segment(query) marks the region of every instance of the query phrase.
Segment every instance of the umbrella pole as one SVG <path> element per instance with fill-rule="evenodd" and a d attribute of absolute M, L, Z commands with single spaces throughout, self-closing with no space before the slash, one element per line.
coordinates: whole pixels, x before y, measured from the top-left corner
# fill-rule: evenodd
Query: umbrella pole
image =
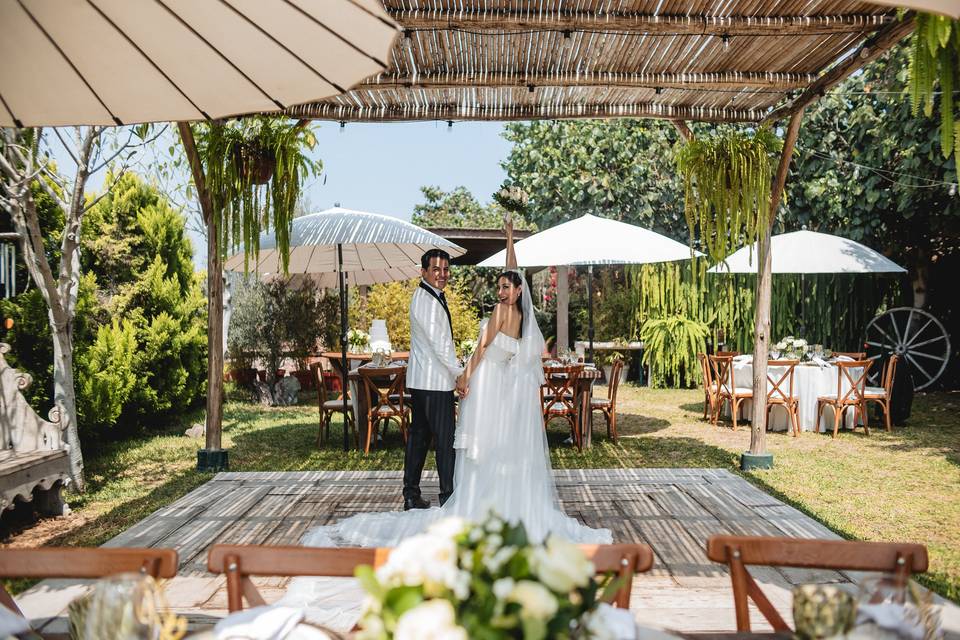
<path fill-rule="evenodd" d="M 588 280 L 587 284 L 588 294 L 588 334 L 589 356 L 590 362 L 594 362 L 594 333 L 593 310 L 593 265 L 588 265 Z"/>
<path fill-rule="evenodd" d="M 349 363 L 347 359 L 347 319 L 348 303 L 346 295 L 346 289 L 345 276 L 343 270 L 343 261 L 342 244 L 337 244 L 337 251 L 340 304 L 341 328 L 341 354 L 342 358 L 341 385 L 341 394 L 343 405 L 343 445 L 344 451 L 349 451 L 348 422 L 348 403 L 347 396 Z"/>

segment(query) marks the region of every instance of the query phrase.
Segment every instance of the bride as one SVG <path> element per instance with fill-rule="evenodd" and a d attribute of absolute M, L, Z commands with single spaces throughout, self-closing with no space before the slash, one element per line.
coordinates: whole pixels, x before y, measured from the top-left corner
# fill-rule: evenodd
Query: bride
<path fill-rule="evenodd" d="M 532 541 L 540 542 L 552 533 L 577 543 L 611 543 L 610 530 L 589 528 L 563 513 L 555 490 L 541 408 L 539 390 L 543 380 L 541 356 L 545 343 L 534 314 L 531 296 L 516 268 L 512 222 L 508 219 L 505 226 L 507 237 L 507 269 L 497 277 L 498 302 L 490 318 L 482 326 L 478 345 L 457 385 L 462 399 L 454 443 L 456 454 L 453 495 L 440 508 L 359 514 L 334 524 L 313 529 L 302 539 L 305 546 L 336 546 L 393 547 L 405 538 L 424 532 L 432 522 L 450 515 L 481 522 L 491 510 L 508 521 L 523 523 Z"/>

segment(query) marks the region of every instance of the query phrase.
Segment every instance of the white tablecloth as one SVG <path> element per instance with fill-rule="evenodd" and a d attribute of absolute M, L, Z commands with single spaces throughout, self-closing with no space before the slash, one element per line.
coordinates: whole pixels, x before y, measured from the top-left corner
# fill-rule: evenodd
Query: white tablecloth
<path fill-rule="evenodd" d="M 837 393 L 838 368 L 833 364 L 825 367 L 804 363 L 795 367 L 793 395 L 798 398 L 798 409 L 800 428 L 804 431 L 813 431 L 815 427 L 818 397 Z M 752 362 L 734 361 L 733 365 L 735 386 L 752 388 L 753 380 Z M 777 431 L 789 430 L 790 426 L 789 416 L 784 407 L 774 405 L 770 411 L 769 429 Z M 832 407 L 826 406 L 821 417 L 820 430 L 832 432 L 834 416 Z M 776 381 L 785 373 L 785 367 L 769 367 L 768 372 L 769 377 Z M 843 428 L 853 428 L 854 409 L 848 407 Z M 752 401 L 746 401 L 741 404 L 742 410 L 741 418 L 752 416 Z M 841 394 L 845 393 L 850 387 L 849 382 L 844 378 Z M 781 387 L 785 393 L 789 393 L 789 382 L 785 380 Z M 859 373 L 859 369 L 853 369 L 850 374 L 855 378 Z"/>

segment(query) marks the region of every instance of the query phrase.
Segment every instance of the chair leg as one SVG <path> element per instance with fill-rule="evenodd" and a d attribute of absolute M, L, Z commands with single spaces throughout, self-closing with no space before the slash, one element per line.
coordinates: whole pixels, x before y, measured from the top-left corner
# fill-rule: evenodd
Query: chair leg
<path fill-rule="evenodd" d="M 864 430 L 866 435 L 870 435 L 868 415 L 866 409 L 866 402 L 862 401 L 858 407 L 863 420 L 863 424 Z"/>
<path fill-rule="evenodd" d="M 737 425 L 739 408 L 740 402 L 735 396 L 731 401 L 732 428 L 734 432 L 737 430 Z"/>
<path fill-rule="evenodd" d="M 364 451 L 365 455 L 369 454 L 371 442 L 371 436 L 376 427 L 376 423 L 373 419 L 372 416 L 368 415 L 367 423 L 367 428 Z"/>
<path fill-rule="evenodd" d="M 841 407 L 834 404 L 834 424 L 832 436 L 835 439 L 837 435 L 840 423 L 843 419 L 845 413 L 846 407 Z"/>
<path fill-rule="evenodd" d="M 615 444 L 619 442 L 619 437 L 617 429 L 617 414 L 615 409 L 611 407 L 610 412 L 610 421 L 609 419 L 610 428 L 612 431 L 613 436 L 613 440 Z"/>
<path fill-rule="evenodd" d="M 582 452 L 582 441 L 581 443 L 582 434 L 578 432 L 577 426 L 577 422 L 575 417 L 569 416 L 565 416 L 570 423 L 574 441 L 577 447 L 578 452 Z"/>
<path fill-rule="evenodd" d="M 883 410 L 885 422 L 886 431 L 891 432 L 892 430 L 889 404 L 889 400 L 885 400 L 880 404 Z"/>
<path fill-rule="evenodd" d="M 321 410 L 317 435 L 315 446 L 320 447 L 323 440 L 324 427 L 325 417 L 325 413 Z"/>
<path fill-rule="evenodd" d="M 794 402 L 791 406 L 792 407 L 791 416 L 793 422 L 794 428 L 794 437 L 798 437 L 800 433 L 799 412 L 798 403 Z"/>
<path fill-rule="evenodd" d="M 826 404 L 818 400 L 817 409 L 817 413 L 815 427 L 814 431 L 818 434 L 820 431 L 820 427 L 823 409 Z"/>

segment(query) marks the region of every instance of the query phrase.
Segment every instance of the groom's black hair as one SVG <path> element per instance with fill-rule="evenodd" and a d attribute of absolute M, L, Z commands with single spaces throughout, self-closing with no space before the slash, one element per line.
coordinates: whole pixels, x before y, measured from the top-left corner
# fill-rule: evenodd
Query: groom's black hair
<path fill-rule="evenodd" d="M 431 249 L 424 253 L 421 258 L 421 267 L 425 270 L 429 268 L 430 262 L 433 258 L 445 259 L 449 264 L 450 256 L 445 250 L 435 248 L 436 249 Z"/>
<path fill-rule="evenodd" d="M 500 278 L 506 278 L 516 287 L 521 287 L 523 280 L 519 273 L 511 270 L 507 270 L 498 274 L 496 281 L 498 282 Z M 520 314 L 520 330 L 519 337 L 522 338 L 523 326 L 523 316 L 522 291 L 517 300 L 516 307 Z"/>

